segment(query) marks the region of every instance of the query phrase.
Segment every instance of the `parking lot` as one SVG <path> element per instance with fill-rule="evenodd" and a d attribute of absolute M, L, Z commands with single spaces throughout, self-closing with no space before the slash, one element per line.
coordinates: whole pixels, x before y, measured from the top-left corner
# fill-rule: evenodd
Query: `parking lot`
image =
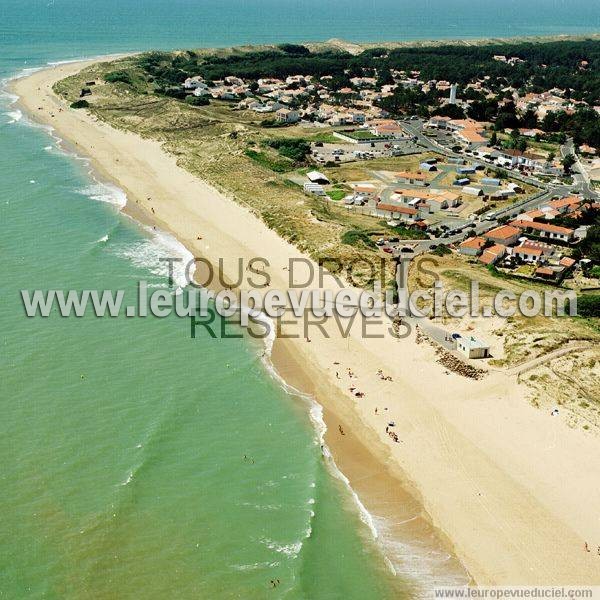
<path fill-rule="evenodd" d="M 316 142 L 311 145 L 311 154 L 314 161 L 321 164 L 325 164 L 329 162 L 338 162 L 342 163 L 360 160 L 367 160 L 384 157 L 399 156 L 418 153 L 423 151 L 422 147 L 412 141 L 406 140 L 388 140 L 366 143 L 355 144 L 351 143 L 345 143 L 340 140 L 340 143 L 324 143 Z"/>

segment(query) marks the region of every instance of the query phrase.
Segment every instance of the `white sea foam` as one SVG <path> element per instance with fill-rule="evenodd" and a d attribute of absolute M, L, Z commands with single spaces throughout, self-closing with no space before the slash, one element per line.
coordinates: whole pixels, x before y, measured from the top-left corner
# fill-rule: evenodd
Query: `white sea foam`
<path fill-rule="evenodd" d="M 47 67 L 43 66 L 39 66 L 35 67 L 28 67 L 24 68 L 19 71 L 12 77 L 8 80 L 13 80 L 23 78 L 33 74 L 42 70 Z"/>
<path fill-rule="evenodd" d="M 320 445 L 322 452 L 331 473 L 345 484 L 359 512 L 360 519 L 368 528 L 375 540 L 379 539 L 379 533 L 375 523 L 373 515 L 368 511 L 352 487 L 349 480 L 339 469 L 329 449 L 325 443 L 325 435 L 327 428 L 323 415 L 323 407 L 311 396 L 300 392 L 284 380 L 275 369 L 269 359 L 266 363 L 272 376 L 282 385 L 286 392 L 301 398 L 310 403 L 309 415 L 317 436 L 317 440 Z M 394 574 L 396 574 L 396 570 L 390 561 L 386 558 L 386 563 Z M 316 487 L 313 481 L 310 487 Z"/>
<path fill-rule="evenodd" d="M 120 484 L 122 485 L 120 486 L 127 486 L 133 479 L 133 472 L 129 472 L 128 476 L 124 482 Z"/>
<path fill-rule="evenodd" d="M 240 504 L 242 506 L 251 507 L 257 510 L 266 511 L 274 511 L 281 510 L 282 506 L 281 504 L 272 504 L 262 505 L 249 502 L 244 502 Z"/>
<path fill-rule="evenodd" d="M 23 113 L 18 109 L 14 109 L 16 110 L 8 111 L 4 114 L 11 119 L 8 123 L 9 124 L 17 123 L 17 122 L 21 121 L 23 117 Z"/>
<path fill-rule="evenodd" d="M 390 523 L 384 518 L 378 517 L 375 521 L 386 549 L 387 560 L 394 565 L 396 573 L 416 581 L 420 589 L 421 597 L 431 597 L 434 586 L 446 585 L 451 586 L 463 586 L 469 584 L 469 576 L 454 567 L 446 568 L 445 564 L 452 558 L 446 551 L 432 547 L 427 541 L 414 540 L 406 541 L 399 540 L 390 530 Z"/>
<path fill-rule="evenodd" d="M 127 197 L 125 192 L 116 186 L 109 184 L 101 183 L 97 183 L 78 190 L 77 191 L 81 194 L 89 197 L 94 200 L 103 202 L 114 205 L 121 209 L 127 204 Z"/>
<path fill-rule="evenodd" d="M 0 100 L 8 106 L 12 106 L 17 102 L 19 98 L 17 95 L 13 94 L 6 89 L 6 85 L 9 83 L 10 79 L 2 79 L 0 82 Z"/>
<path fill-rule="evenodd" d="M 303 545 L 303 541 L 298 541 L 287 544 L 279 543 L 268 538 L 263 538 L 259 541 L 268 547 L 268 548 L 292 558 L 296 558 L 299 554 L 301 550 Z"/>
<path fill-rule="evenodd" d="M 180 262 L 173 262 L 173 282 L 176 287 L 176 292 L 187 286 L 188 282 L 188 276 L 185 271 L 188 264 L 192 264 L 189 275 L 193 276 L 193 256 L 186 247 L 170 234 L 144 226 L 142 227 L 148 234 L 147 238 L 139 241 L 115 246 L 113 250 L 118 255 L 131 261 L 135 266 L 149 270 L 154 275 L 164 280 L 164 286 L 168 284 L 169 267 L 164 258 L 180 259 Z M 150 282 L 149 287 L 153 285 Z"/>
<path fill-rule="evenodd" d="M 231 569 L 232 568 L 239 571 L 248 571 L 261 569 L 268 568 L 273 568 L 279 566 L 281 562 L 275 561 L 271 562 L 265 562 L 249 564 L 237 565 L 231 565 Z"/>

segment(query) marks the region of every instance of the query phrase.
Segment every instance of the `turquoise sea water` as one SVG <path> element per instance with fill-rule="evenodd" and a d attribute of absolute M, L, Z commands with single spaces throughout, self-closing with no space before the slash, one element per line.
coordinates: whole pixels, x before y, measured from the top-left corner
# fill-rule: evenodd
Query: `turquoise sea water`
<path fill-rule="evenodd" d="M 371 599 L 404 597 L 413 591 L 410 577 L 393 577 L 347 487 L 324 462 L 320 449 L 318 410 L 306 400 L 287 393 L 260 362 L 261 348 L 245 339 L 190 338 L 188 325 L 179 319 L 24 318 L 19 292 L 23 288 L 125 289 L 132 294 L 139 278 L 163 286 L 166 280 L 157 258 L 186 252 L 168 237 L 142 229 L 119 213 L 120 192 L 91 179 L 86 162 L 62 152 L 47 130 L 29 125 L 12 104 L 13 98 L 0 95 L 0 301 L 0 457 L 1 461 L 0 598 L 342 598 Z M 0 0 L 0 79 L 53 61 L 137 49 L 325 39 L 335 37 L 359 40 L 496 36 L 600 31 L 600 7 L 593 1 L 509 0 L 398 2 L 256 0 L 220 2 L 103 0 Z M 426 566 L 407 560 L 418 584 L 429 584 Z"/>

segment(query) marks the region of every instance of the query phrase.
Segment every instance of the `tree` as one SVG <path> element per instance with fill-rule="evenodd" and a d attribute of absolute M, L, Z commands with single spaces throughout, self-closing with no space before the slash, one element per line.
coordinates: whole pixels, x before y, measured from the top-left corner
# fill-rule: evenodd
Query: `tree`
<path fill-rule="evenodd" d="M 562 164 L 565 174 L 570 174 L 573 166 L 576 162 L 576 160 L 573 154 L 567 154 L 562 160 Z"/>
<path fill-rule="evenodd" d="M 490 145 L 492 146 L 496 146 L 498 141 L 497 134 L 498 133 L 494 130 L 490 138 Z"/>
<path fill-rule="evenodd" d="M 520 150 L 518 151 L 525 152 L 527 149 L 528 145 L 527 141 L 524 137 L 520 136 L 515 142 L 515 149 Z"/>
<path fill-rule="evenodd" d="M 524 128 L 537 128 L 538 124 L 537 113 L 532 109 L 528 109 L 522 117 L 521 123 Z"/>
<path fill-rule="evenodd" d="M 463 109 L 457 105 L 451 104 L 445 104 L 435 110 L 433 114 L 435 115 L 442 116 L 450 117 L 452 119 L 464 119 L 465 115 Z"/>

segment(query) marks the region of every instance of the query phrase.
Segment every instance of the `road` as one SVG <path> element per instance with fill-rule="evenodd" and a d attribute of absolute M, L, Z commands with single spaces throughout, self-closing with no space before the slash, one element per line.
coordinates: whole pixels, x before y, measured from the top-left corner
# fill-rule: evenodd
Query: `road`
<path fill-rule="evenodd" d="M 573 177 L 574 183 L 572 187 L 574 189 L 580 190 L 585 198 L 594 199 L 598 199 L 599 197 L 598 193 L 592 188 L 588 174 L 582 164 L 579 156 L 575 151 L 574 142 L 572 138 L 568 138 L 566 142 L 560 148 L 560 152 L 562 159 L 571 153 L 575 157 L 576 161 L 575 166 L 577 167 L 573 171 Z"/>
<path fill-rule="evenodd" d="M 597 199 L 600 195 L 592 189 L 579 158 L 575 152 L 573 140 L 569 138 L 560 149 L 562 158 L 570 153 L 575 155 L 579 172 L 574 173 L 575 184 L 571 186 L 560 184 L 545 184 L 535 178 L 527 176 L 515 171 L 502 169 L 508 176 L 533 186 L 541 191 L 529 198 L 500 210 L 491 210 L 481 215 L 479 221 L 474 222 L 474 227 L 468 224 L 463 227 L 462 231 L 451 236 L 421 241 L 415 246 L 415 240 L 402 240 L 397 246 L 410 245 L 416 255 L 429 250 L 431 246 L 456 244 L 462 242 L 471 231 L 479 235 L 500 224 L 500 220 L 515 218 L 518 214 L 538 208 L 549 201 L 555 196 L 562 197 L 573 193 L 573 189 L 577 189 L 586 198 Z M 417 143 L 425 149 L 441 154 L 448 158 L 458 158 L 464 160 L 469 160 L 474 158 L 454 152 L 423 134 L 423 122 L 419 120 L 403 120 L 402 125 L 407 132 L 417 138 Z"/>

